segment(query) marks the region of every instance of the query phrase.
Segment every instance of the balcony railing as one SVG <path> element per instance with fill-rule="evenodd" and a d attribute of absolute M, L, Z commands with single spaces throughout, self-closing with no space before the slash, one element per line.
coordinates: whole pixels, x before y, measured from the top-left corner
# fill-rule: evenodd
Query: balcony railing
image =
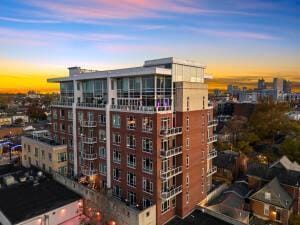
<path fill-rule="evenodd" d="M 53 106 L 67 106 L 71 107 L 73 103 L 73 102 L 59 101 L 55 101 L 50 104 Z"/>
<path fill-rule="evenodd" d="M 169 111 L 171 110 L 171 106 L 157 106 L 159 107 L 151 106 L 145 106 L 127 105 L 111 105 L 111 109 L 119 110 L 130 111 L 134 111 L 151 112 Z"/>
<path fill-rule="evenodd" d="M 80 121 L 81 128 L 82 127 L 96 127 L 97 123 L 94 121 Z"/>
<path fill-rule="evenodd" d="M 208 127 L 214 127 L 218 125 L 218 121 L 216 120 L 211 120 L 209 121 L 208 122 Z"/>
<path fill-rule="evenodd" d="M 168 191 L 164 192 L 161 193 L 161 198 L 165 201 L 170 199 L 176 196 L 182 192 L 182 185 L 179 186 Z"/>
<path fill-rule="evenodd" d="M 214 149 L 208 152 L 208 159 L 212 159 L 216 157 L 217 157 L 217 151 Z"/>
<path fill-rule="evenodd" d="M 81 158 L 85 160 L 96 160 L 97 158 L 97 154 L 95 153 L 81 153 Z"/>
<path fill-rule="evenodd" d="M 210 176 L 217 172 L 217 168 L 218 167 L 214 166 L 207 171 L 207 176 Z"/>
<path fill-rule="evenodd" d="M 87 137 L 83 136 L 82 138 L 82 142 L 88 144 L 95 144 L 97 142 L 97 138 L 95 137 Z"/>
<path fill-rule="evenodd" d="M 212 135 L 214 136 L 208 137 L 208 144 L 209 144 L 213 143 L 217 141 L 217 135 Z"/>
<path fill-rule="evenodd" d="M 86 103 L 80 102 L 82 103 L 77 103 L 78 108 L 79 107 L 94 108 L 105 108 L 105 104 L 90 103 Z"/>
<path fill-rule="evenodd" d="M 98 174 L 98 171 L 95 169 L 90 168 L 83 166 L 81 168 L 81 173 L 86 176 L 93 176 Z"/>
<path fill-rule="evenodd" d="M 162 149 L 161 152 L 161 157 L 164 158 L 169 158 L 177 155 L 182 154 L 182 146 L 180 146 L 178 147 L 173 148 L 166 150 Z"/>
<path fill-rule="evenodd" d="M 174 168 L 170 168 L 165 171 L 162 171 L 161 169 L 161 178 L 164 179 L 169 179 L 182 173 L 182 166 L 181 166 Z"/>
<path fill-rule="evenodd" d="M 180 134 L 182 134 L 182 128 L 180 127 L 172 127 L 170 128 L 165 128 L 161 129 L 160 134 L 161 136 L 165 137 L 174 136 Z"/>

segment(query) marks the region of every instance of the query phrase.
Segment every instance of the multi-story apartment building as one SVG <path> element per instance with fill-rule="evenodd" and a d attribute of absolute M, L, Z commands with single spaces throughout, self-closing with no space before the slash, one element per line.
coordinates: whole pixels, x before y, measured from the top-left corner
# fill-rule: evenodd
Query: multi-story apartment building
<path fill-rule="evenodd" d="M 204 83 L 205 77 L 205 67 L 197 62 L 172 58 L 145 61 L 142 67 L 103 71 L 94 71 L 84 70 L 79 67 L 69 68 L 69 77 L 49 79 L 49 82 L 60 82 L 60 100 L 52 105 L 52 130 L 53 138 L 61 143 L 68 143 L 68 171 L 70 175 L 78 177 L 86 177 L 94 186 L 111 189 L 115 197 L 138 209 L 144 209 L 156 203 L 156 224 L 164 224 L 175 216 L 184 217 L 194 210 L 199 202 L 204 199 L 211 188 L 212 176 L 216 171 L 216 167 L 212 163 L 212 158 L 217 156 L 212 144 L 218 139 L 213 132 L 216 122 L 213 118 L 213 109 L 208 103 L 208 86 Z"/>

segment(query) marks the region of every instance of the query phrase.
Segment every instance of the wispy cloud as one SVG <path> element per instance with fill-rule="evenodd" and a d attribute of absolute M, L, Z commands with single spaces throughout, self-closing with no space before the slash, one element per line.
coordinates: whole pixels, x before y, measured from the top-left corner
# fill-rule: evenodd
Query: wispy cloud
<path fill-rule="evenodd" d="M 24 23 L 41 24 L 45 24 L 60 23 L 60 21 L 56 20 L 52 20 L 36 19 L 26 19 L 22 18 L 6 17 L 0 16 L 0 20 L 5 21 L 11 22 Z"/>
<path fill-rule="evenodd" d="M 191 27 L 187 27 L 183 29 L 186 29 L 192 31 L 192 32 L 201 33 L 213 36 L 219 37 L 232 38 L 236 39 L 236 38 L 240 39 L 244 39 L 263 40 L 279 40 L 282 38 L 269 34 L 268 34 L 257 32 L 246 31 L 226 30 L 211 29 L 199 28 Z"/>
<path fill-rule="evenodd" d="M 47 45 L 56 44 L 62 42 L 77 41 L 96 42 L 94 43 L 102 42 L 123 40 L 132 40 L 135 38 L 130 36 L 121 34 L 109 33 L 76 33 L 60 32 L 56 32 L 32 30 L 27 30 L 13 29 L 4 27 L 0 27 L 0 42 L 5 43 L 24 45 L 31 45 L 35 46 L 42 45 Z"/>

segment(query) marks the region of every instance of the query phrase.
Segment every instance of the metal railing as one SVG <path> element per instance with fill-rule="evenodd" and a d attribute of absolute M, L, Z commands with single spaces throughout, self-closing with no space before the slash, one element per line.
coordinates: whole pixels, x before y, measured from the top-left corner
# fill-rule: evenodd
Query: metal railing
<path fill-rule="evenodd" d="M 217 135 L 212 135 L 214 136 L 208 137 L 208 144 L 213 143 L 217 141 Z"/>
<path fill-rule="evenodd" d="M 149 112 L 153 112 L 170 111 L 171 110 L 171 106 L 156 106 L 158 107 L 152 106 L 145 106 L 127 105 L 111 105 L 111 109 L 119 110 L 130 111 L 138 111 Z"/>
<path fill-rule="evenodd" d="M 87 137 L 83 136 L 82 138 L 82 142 L 88 144 L 93 144 L 97 142 L 97 138 L 95 137 Z"/>
<path fill-rule="evenodd" d="M 86 103 L 82 102 L 81 103 L 77 103 L 77 106 L 80 107 L 95 108 L 105 108 L 105 104 L 90 103 Z"/>
<path fill-rule="evenodd" d="M 217 151 L 214 149 L 208 152 L 208 159 L 212 159 L 216 157 L 217 157 Z"/>
<path fill-rule="evenodd" d="M 51 103 L 51 106 L 70 106 L 71 107 L 73 103 L 73 102 L 59 101 L 55 101 Z"/>
<path fill-rule="evenodd" d="M 82 127 L 96 127 L 97 123 L 94 121 L 80 121 L 81 128 Z"/>
<path fill-rule="evenodd" d="M 81 173 L 86 176 L 91 176 L 99 174 L 98 173 L 98 171 L 96 169 L 88 168 L 84 166 L 82 166 L 81 169 Z"/>
<path fill-rule="evenodd" d="M 218 125 L 218 121 L 214 119 L 215 120 L 212 120 L 208 121 L 208 127 L 214 127 Z"/>
<path fill-rule="evenodd" d="M 179 186 L 174 188 L 168 191 L 164 192 L 161 193 L 161 198 L 164 200 L 168 200 L 174 197 L 182 192 L 182 185 Z"/>
<path fill-rule="evenodd" d="M 86 153 L 82 152 L 81 154 L 81 158 L 84 160 L 91 160 L 92 161 L 97 159 L 97 154 L 95 153 Z"/>
<path fill-rule="evenodd" d="M 178 146 L 180 147 L 176 147 L 166 150 L 162 149 L 161 152 L 161 157 L 165 158 L 169 158 L 177 155 L 182 154 L 182 146 Z"/>
<path fill-rule="evenodd" d="M 217 172 L 217 167 L 216 166 L 212 166 L 212 168 L 210 168 L 207 172 L 207 176 L 210 176 Z"/>
<path fill-rule="evenodd" d="M 170 168 L 169 168 L 165 171 L 161 170 L 160 174 L 162 179 L 169 179 L 182 173 L 182 166 L 178 166 L 180 167 Z"/>
<path fill-rule="evenodd" d="M 165 128 L 161 129 L 160 134 L 160 135 L 165 137 L 172 136 L 180 134 L 182 134 L 182 127 L 173 127 L 169 128 Z"/>

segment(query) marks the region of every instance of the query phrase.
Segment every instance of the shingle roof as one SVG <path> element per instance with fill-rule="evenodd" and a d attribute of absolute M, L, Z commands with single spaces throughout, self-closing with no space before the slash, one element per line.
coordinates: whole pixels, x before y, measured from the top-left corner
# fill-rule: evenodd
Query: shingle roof
<path fill-rule="evenodd" d="M 219 151 L 217 157 L 213 159 L 213 164 L 217 166 L 219 168 L 230 169 L 230 170 L 234 167 L 238 157 L 238 153 L 234 152 L 223 152 Z M 237 154 L 234 154 L 235 153 Z"/>
<path fill-rule="evenodd" d="M 300 183 L 300 172 L 291 170 L 287 170 L 283 168 L 275 167 L 270 167 L 267 165 L 262 164 L 258 163 L 252 163 L 248 165 L 248 169 L 247 176 L 253 176 L 258 177 L 262 179 L 270 181 L 271 180 L 275 177 L 277 177 L 280 183 L 292 186 L 299 187 Z"/>
<path fill-rule="evenodd" d="M 290 161 L 288 157 L 284 156 L 283 156 L 278 160 L 274 162 L 274 163 L 270 165 L 270 168 L 274 167 L 278 167 L 280 165 L 287 170 L 290 170 L 300 172 L 300 166 L 297 162 L 293 161 L 295 162 Z"/>
<path fill-rule="evenodd" d="M 291 196 L 284 190 L 280 184 L 277 178 L 276 177 L 261 189 L 255 193 L 250 197 L 252 199 L 261 201 L 270 204 L 283 208 L 288 209 L 292 206 L 293 200 Z M 270 193 L 270 199 L 266 199 L 265 194 L 266 193 Z"/>

